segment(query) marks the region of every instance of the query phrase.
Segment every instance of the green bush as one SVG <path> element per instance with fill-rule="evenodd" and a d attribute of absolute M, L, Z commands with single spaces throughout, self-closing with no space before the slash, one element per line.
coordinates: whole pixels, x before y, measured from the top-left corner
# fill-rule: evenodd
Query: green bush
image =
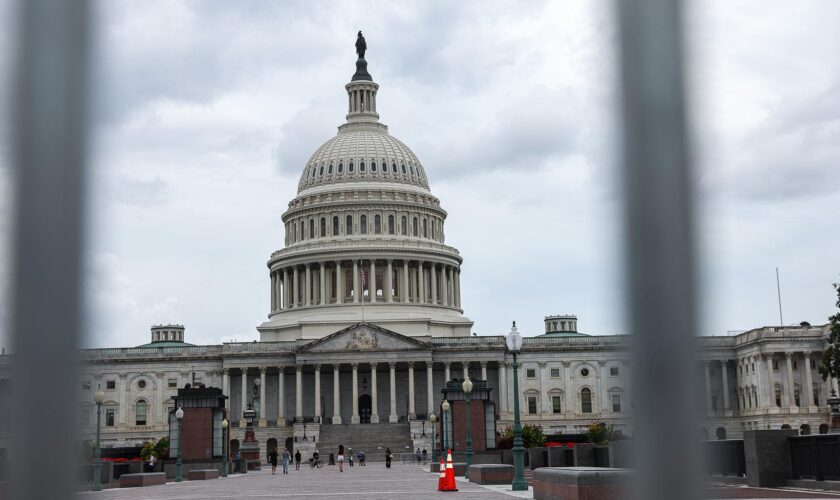
<path fill-rule="evenodd" d="M 527 424 L 522 427 L 521 435 L 522 434 L 523 445 L 525 448 L 540 447 L 544 445 L 546 437 L 540 425 Z M 497 449 L 508 449 L 513 446 L 513 430 L 511 426 L 508 426 L 498 434 L 497 445 Z"/>
<path fill-rule="evenodd" d="M 147 441 L 143 446 L 141 450 L 140 455 L 143 461 L 148 461 L 150 456 L 153 454 L 158 458 L 155 449 L 155 445 L 152 441 Z"/>
<path fill-rule="evenodd" d="M 599 445 L 606 445 L 613 437 L 614 426 L 601 421 L 592 423 L 588 426 L 587 439 L 588 441 Z"/>
<path fill-rule="evenodd" d="M 160 459 L 167 458 L 169 457 L 169 442 L 167 437 L 163 437 L 154 445 L 155 456 Z"/>

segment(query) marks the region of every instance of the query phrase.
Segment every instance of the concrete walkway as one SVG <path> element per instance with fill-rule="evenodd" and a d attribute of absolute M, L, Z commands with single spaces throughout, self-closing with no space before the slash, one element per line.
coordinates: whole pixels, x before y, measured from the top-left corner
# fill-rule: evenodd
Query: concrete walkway
<path fill-rule="evenodd" d="M 458 480 L 459 493 L 443 493 L 437 491 L 438 474 L 428 472 L 428 467 L 395 464 L 388 470 L 383 463 L 371 463 L 364 467 L 345 467 L 345 473 L 339 473 L 337 467 L 325 466 L 320 469 L 311 469 L 307 466 L 298 471 L 291 467 L 288 475 L 279 474 L 271 475 L 269 467 L 261 471 L 212 480 L 176 483 L 142 488 L 111 489 L 95 493 L 90 492 L 79 494 L 80 499 L 148 499 L 152 500 L 245 499 L 260 499 L 275 498 L 288 499 L 353 498 L 366 499 L 423 498 L 451 498 L 455 496 L 468 499 L 511 500 L 512 496 L 477 485 Z"/>

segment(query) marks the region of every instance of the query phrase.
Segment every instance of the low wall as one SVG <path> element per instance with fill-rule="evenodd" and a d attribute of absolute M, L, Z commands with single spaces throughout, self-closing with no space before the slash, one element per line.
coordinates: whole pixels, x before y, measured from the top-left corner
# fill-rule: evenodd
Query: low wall
<path fill-rule="evenodd" d="M 514 475 L 514 466 L 503 464 L 480 464 L 469 466 L 469 481 L 478 484 L 502 485 L 507 484 L 512 484 Z"/>
<path fill-rule="evenodd" d="M 788 480 L 792 479 L 792 465 L 788 438 L 798 436 L 798 429 L 783 430 L 749 430 L 744 432 L 744 449 L 746 469 L 747 485 L 755 487 L 776 487 L 785 486 Z"/>
<path fill-rule="evenodd" d="M 600 500 L 618 500 L 627 497 L 632 472 L 626 469 L 586 467 L 553 468 L 546 467 L 535 469 L 533 477 L 533 491 L 534 499 L 541 500 L 583 500 L 596 498 Z"/>
<path fill-rule="evenodd" d="M 182 462 L 181 471 L 182 478 L 187 478 L 189 471 L 209 469 L 221 470 L 221 459 L 215 461 L 207 461 L 183 463 Z M 166 475 L 166 479 L 174 479 L 176 474 L 176 464 L 173 462 L 167 462 L 163 466 L 163 471 Z"/>

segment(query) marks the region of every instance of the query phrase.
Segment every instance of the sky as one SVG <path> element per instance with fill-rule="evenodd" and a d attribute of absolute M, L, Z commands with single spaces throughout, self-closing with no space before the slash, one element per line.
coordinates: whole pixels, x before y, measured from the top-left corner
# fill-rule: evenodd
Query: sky
<path fill-rule="evenodd" d="M 478 335 L 505 334 L 514 319 L 525 336 L 541 334 L 545 314 L 578 314 L 580 331 L 593 334 L 628 333 L 624 316 L 620 224 L 616 36 L 611 2 L 572 1 L 492 2 L 302 2 L 118 1 L 96 3 L 93 135 L 90 152 L 89 240 L 85 251 L 86 347 L 132 346 L 148 342 L 151 324 L 184 323 L 188 342 L 202 344 L 258 339 L 256 326 L 266 319 L 269 306 L 268 256 L 284 244 L 281 215 L 294 195 L 306 159 L 344 123 L 347 83 L 354 70 L 356 31 L 365 31 L 369 70 L 380 87 L 377 102 L 382 122 L 417 154 L 447 215 L 446 240 L 462 254 L 462 304 Z M 836 208 L 840 203 L 840 115 L 839 2 L 693 1 L 686 13 L 686 65 L 697 209 L 701 335 L 718 335 L 779 323 L 775 268 L 780 268 L 784 324 L 824 323 L 837 300 L 830 283 L 840 281 L 840 239 Z M 7 141 L 0 141 L 0 239 L 8 243 L 9 203 Z M 12 25 L 13 15 L 3 6 L 0 24 Z M 0 55 L 0 69 L 10 67 L 10 49 Z M 0 36 L 0 47 L 12 48 L 8 33 Z M 7 329 L 0 336 L 0 345 L 8 346 Z"/>

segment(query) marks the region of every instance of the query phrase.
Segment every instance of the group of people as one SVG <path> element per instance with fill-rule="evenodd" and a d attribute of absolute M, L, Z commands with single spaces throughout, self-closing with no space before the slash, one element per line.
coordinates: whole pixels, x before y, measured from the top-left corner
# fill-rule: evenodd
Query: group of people
<path fill-rule="evenodd" d="M 281 453 L 276 448 L 270 451 L 268 455 L 269 462 L 272 467 L 272 475 L 275 475 L 278 461 L 282 461 L 282 474 L 288 474 L 288 467 L 291 460 L 291 455 L 287 448 L 284 447 Z M 301 457 L 298 450 L 295 455 L 297 471 L 298 470 Z"/>
<path fill-rule="evenodd" d="M 275 448 L 268 453 L 268 460 L 272 467 L 272 475 L 275 475 L 278 463 L 282 463 L 282 474 L 288 474 L 288 467 L 292 457 L 288 449 L 284 447 L 281 452 Z M 339 445 L 336 456 L 330 452 L 328 465 L 338 465 L 340 472 L 344 472 L 345 452 L 345 446 Z M 302 458 L 300 450 L 297 450 L 294 455 L 295 466 L 295 470 L 300 470 L 300 466 Z M 385 451 L 386 468 L 390 468 L 392 460 L 392 453 L 389 447 Z M 365 460 L 366 458 L 364 451 L 359 451 L 357 457 L 360 466 L 366 466 Z M 347 460 L 349 466 L 353 466 L 353 455 L 352 448 L 347 448 Z M 320 461 L 320 454 L 316 448 L 311 459 L 317 465 Z M 417 454 L 418 461 L 427 454 L 425 448 L 421 454 L 420 450 L 418 447 Z M 152 465 L 154 459 L 152 456 Z"/>

